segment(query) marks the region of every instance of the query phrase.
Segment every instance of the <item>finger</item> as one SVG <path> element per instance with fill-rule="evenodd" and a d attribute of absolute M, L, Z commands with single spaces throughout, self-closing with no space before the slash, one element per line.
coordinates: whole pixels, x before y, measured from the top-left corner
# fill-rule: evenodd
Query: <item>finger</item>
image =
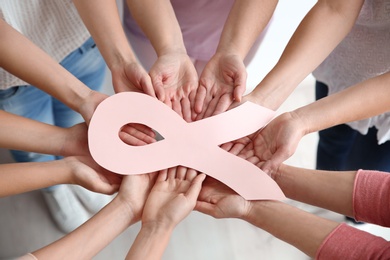
<path fill-rule="evenodd" d="M 156 96 L 160 101 L 164 101 L 166 97 L 165 96 L 165 92 L 164 87 L 162 81 L 160 77 L 152 77 L 152 83 L 154 90 L 156 94 Z"/>
<path fill-rule="evenodd" d="M 171 100 L 172 108 L 179 116 L 183 118 L 182 110 L 181 105 L 180 99 L 173 99 Z"/>
<path fill-rule="evenodd" d="M 229 94 L 224 94 L 219 100 L 219 102 L 217 103 L 213 112 L 210 116 L 215 115 L 217 115 L 224 112 L 228 110 L 231 105 L 232 105 L 234 101 L 232 96 Z"/>
<path fill-rule="evenodd" d="M 162 170 L 160 170 L 156 180 L 156 182 L 162 182 L 167 180 L 168 176 L 168 170 L 166 169 Z"/>
<path fill-rule="evenodd" d="M 200 120 L 204 118 L 205 118 L 205 114 L 208 108 L 214 97 L 210 94 L 208 94 L 205 98 L 204 100 L 202 112 L 198 114 L 198 115 L 196 119 L 196 120 Z"/>
<path fill-rule="evenodd" d="M 142 134 L 138 134 L 135 136 L 132 134 L 127 133 L 127 132 L 122 131 L 118 134 L 120 138 L 124 143 L 125 143 L 132 146 L 140 146 L 150 144 L 155 142 L 157 141 L 153 138 L 149 136 Z"/>
<path fill-rule="evenodd" d="M 220 96 L 214 96 L 210 101 L 210 103 L 209 101 L 206 108 L 205 106 L 205 112 L 204 110 L 203 117 L 201 118 L 206 118 L 211 116 L 215 110 L 216 106 L 217 108 L 218 103 L 220 100 Z"/>
<path fill-rule="evenodd" d="M 228 152 L 229 152 L 232 147 L 234 146 L 233 142 L 227 142 L 229 143 L 225 143 L 221 145 L 220 144 L 220 148 Z"/>
<path fill-rule="evenodd" d="M 199 114 L 202 112 L 204 104 L 205 99 L 207 94 L 207 90 L 205 86 L 201 85 L 198 88 L 195 98 L 195 102 L 194 109 L 197 114 Z"/>
<path fill-rule="evenodd" d="M 244 149 L 246 145 L 241 143 L 235 143 L 232 147 L 229 152 L 235 155 L 237 155 Z"/>
<path fill-rule="evenodd" d="M 143 90 L 144 93 L 153 97 L 157 97 L 154 89 L 153 86 L 151 79 L 149 75 L 146 75 L 141 81 L 141 86 Z"/>
<path fill-rule="evenodd" d="M 199 173 L 195 170 L 190 168 L 187 168 L 186 171 L 185 179 L 189 181 L 192 181 L 198 174 Z"/>
<path fill-rule="evenodd" d="M 245 159 L 255 165 L 258 165 L 256 164 L 260 163 L 260 159 L 256 156 L 252 156 L 248 158 Z"/>
<path fill-rule="evenodd" d="M 181 101 L 181 107 L 182 115 L 183 119 L 187 122 L 192 122 L 192 115 L 190 101 L 188 97 L 183 97 L 183 99 Z"/>
<path fill-rule="evenodd" d="M 185 180 L 186 178 L 186 176 L 187 168 L 182 166 L 178 166 L 177 169 L 176 178 L 181 180 Z"/>
<path fill-rule="evenodd" d="M 245 70 L 244 72 L 239 74 L 235 81 L 235 85 L 233 95 L 234 101 L 241 102 L 243 94 L 245 93 L 246 87 L 246 80 L 247 76 Z"/>
<path fill-rule="evenodd" d="M 155 141 L 156 134 L 155 133 L 150 127 L 140 124 L 127 124 L 121 128 L 121 132 L 124 132 L 136 138 L 148 143 L 149 142 L 150 143 Z"/>
<path fill-rule="evenodd" d="M 119 138 L 125 143 L 132 146 L 141 146 L 149 144 L 147 143 L 146 142 L 124 132 L 119 132 Z"/>
<path fill-rule="evenodd" d="M 188 198 L 192 201 L 196 202 L 196 201 L 201 190 L 202 184 L 206 177 L 206 175 L 202 173 L 196 176 L 191 183 L 191 184 L 185 195 Z"/>
<path fill-rule="evenodd" d="M 176 176 L 177 167 L 171 167 L 173 168 L 169 168 L 168 171 L 167 176 L 167 180 L 173 180 L 177 177 Z"/>
<path fill-rule="evenodd" d="M 165 104 L 172 109 L 172 103 L 170 98 L 168 96 L 167 98 L 167 94 L 166 97 L 163 101 L 164 105 Z"/>
<path fill-rule="evenodd" d="M 211 216 L 216 218 L 216 216 L 215 212 L 217 207 L 214 205 L 210 203 L 202 201 L 197 201 L 194 209 L 200 212 Z"/>
<path fill-rule="evenodd" d="M 191 121 L 195 121 L 198 114 L 195 110 L 195 100 L 197 89 L 193 90 L 189 95 L 189 99 L 191 112 Z"/>

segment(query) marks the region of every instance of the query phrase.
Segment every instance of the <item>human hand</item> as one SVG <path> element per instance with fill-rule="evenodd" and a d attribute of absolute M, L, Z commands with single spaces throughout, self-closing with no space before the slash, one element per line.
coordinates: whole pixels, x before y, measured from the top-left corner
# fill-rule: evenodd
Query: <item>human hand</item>
<path fill-rule="evenodd" d="M 190 122 L 192 117 L 191 112 L 190 95 L 195 92 L 198 86 L 198 76 L 195 67 L 187 54 L 180 52 L 172 52 L 159 56 L 149 73 L 151 77 L 157 98 L 166 104 L 175 111 L 188 122 Z"/>
<path fill-rule="evenodd" d="M 195 170 L 186 168 L 181 166 L 176 167 L 161 171 L 158 176 L 155 184 L 146 202 L 142 216 L 142 220 L 143 226 L 150 225 L 156 225 L 163 226 L 172 229 L 192 211 L 194 207 L 201 188 L 202 183 L 205 178 L 205 174 L 198 174 Z"/>
<path fill-rule="evenodd" d="M 105 169 L 100 166 L 93 160 L 91 156 L 73 156 L 64 158 L 63 160 L 70 169 L 71 174 L 71 178 L 70 183 L 79 185 L 91 191 L 106 194 L 112 194 L 119 190 L 118 189 L 122 180 L 121 176 Z"/>
<path fill-rule="evenodd" d="M 213 178 L 208 176 L 202 185 L 202 189 L 199 195 L 195 210 L 207 214 L 216 218 L 242 218 L 249 212 L 250 208 L 250 203 L 251 202 L 247 201 L 223 183 Z"/>
<path fill-rule="evenodd" d="M 301 138 L 305 135 L 304 128 L 304 122 L 293 112 L 289 112 L 280 115 L 274 119 L 267 125 L 250 138 L 250 140 L 242 150 L 237 154 L 241 157 L 246 159 L 256 165 L 271 176 L 277 172 L 280 165 L 294 153 Z"/>
<path fill-rule="evenodd" d="M 127 62 L 123 62 L 111 67 L 112 79 L 114 89 L 116 93 L 128 91 L 133 92 L 139 92 L 144 93 L 151 96 L 156 97 L 150 77 L 143 67 L 136 61 L 129 61 Z"/>
<path fill-rule="evenodd" d="M 194 108 L 197 115 L 197 120 L 221 113 L 227 110 L 233 102 L 241 102 L 242 96 L 246 88 L 246 81 L 247 75 L 245 66 L 242 60 L 238 55 L 230 54 L 215 54 L 207 64 L 202 73 L 199 80 L 199 85 L 194 102 L 195 103 Z"/>
<path fill-rule="evenodd" d="M 145 203 L 152 188 L 156 180 L 157 175 L 156 171 L 151 173 L 144 174 L 128 175 L 124 176 L 120 187 L 119 192 L 116 198 L 126 204 L 134 215 L 134 220 L 139 221 L 141 218 L 142 214 Z"/>
<path fill-rule="evenodd" d="M 140 146 L 150 144 L 156 142 L 156 135 L 154 131 L 149 127 L 145 125 L 141 124 L 131 123 L 122 127 L 119 133 L 119 136 L 121 140 L 125 143 L 129 145 L 136 146 Z"/>

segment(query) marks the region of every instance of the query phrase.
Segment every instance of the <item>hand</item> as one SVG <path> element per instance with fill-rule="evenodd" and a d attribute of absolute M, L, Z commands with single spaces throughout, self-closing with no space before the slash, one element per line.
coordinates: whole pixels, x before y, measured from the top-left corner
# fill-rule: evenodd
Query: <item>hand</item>
<path fill-rule="evenodd" d="M 150 144 L 156 142 L 156 138 L 155 140 L 156 135 L 154 131 L 149 127 L 145 125 L 133 123 L 131 123 L 122 127 L 121 131 L 119 132 L 119 136 L 121 140 L 125 143 L 129 145 L 136 146 L 140 146 Z"/>
<path fill-rule="evenodd" d="M 246 87 L 246 81 L 247 75 L 245 66 L 242 60 L 236 55 L 227 55 L 215 54 L 205 67 L 199 79 L 200 84 L 196 93 L 194 110 L 197 115 L 197 120 L 221 113 L 227 110 L 234 101 L 240 102 L 245 91 Z"/>
<path fill-rule="evenodd" d="M 139 92 L 144 93 L 151 96 L 156 97 L 152 84 L 150 77 L 141 65 L 135 61 L 130 62 L 125 62 L 119 65 L 111 67 L 111 69 L 113 86 L 116 93 L 128 91 L 133 92 Z"/>
<path fill-rule="evenodd" d="M 256 133 L 247 144 L 246 147 L 239 152 L 239 156 L 247 159 L 259 167 L 264 171 L 271 176 L 277 172 L 280 165 L 292 155 L 295 151 L 299 142 L 304 135 L 304 122 L 293 112 L 289 112 L 281 115 L 272 120 L 267 126 Z"/>
<path fill-rule="evenodd" d="M 118 199 L 127 205 L 134 216 L 134 222 L 139 221 L 141 218 L 144 206 L 150 192 L 156 180 L 157 175 L 156 171 L 151 173 L 144 174 L 128 175 L 124 176 L 116 199 Z"/>
<path fill-rule="evenodd" d="M 200 191 L 202 182 L 205 178 L 205 174 L 197 174 L 196 170 L 180 167 L 171 168 L 167 170 L 160 171 L 155 184 L 146 202 L 142 216 L 142 221 L 143 225 L 155 225 L 156 223 L 165 227 L 173 228 L 190 213 L 193 209 Z"/>
<path fill-rule="evenodd" d="M 190 122 L 192 117 L 190 101 L 189 97 L 191 93 L 195 93 L 195 91 L 198 86 L 198 76 L 194 65 L 186 53 L 169 53 L 160 56 L 152 67 L 149 73 L 151 77 L 157 98 L 166 104 L 175 111 L 188 122 Z"/>
<path fill-rule="evenodd" d="M 216 218 L 242 218 L 249 213 L 250 207 L 250 202 L 246 200 L 239 195 L 227 186 L 217 180 L 210 177 L 207 177 L 203 184 L 202 190 L 199 195 L 198 201 L 196 205 L 195 210 L 207 214 Z"/>
<path fill-rule="evenodd" d="M 66 164 L 70 167 L 72 175 L 71 179 L 71 183 L 79 185 L 91 191 L 106 194 L 112 194 L 117 191 L 122 180 L 122 177 L 119 175 L 111 172 L 101 167 L 89 156 L 78 156 L 76 157 L 67 157 L 63 159 Z"/>

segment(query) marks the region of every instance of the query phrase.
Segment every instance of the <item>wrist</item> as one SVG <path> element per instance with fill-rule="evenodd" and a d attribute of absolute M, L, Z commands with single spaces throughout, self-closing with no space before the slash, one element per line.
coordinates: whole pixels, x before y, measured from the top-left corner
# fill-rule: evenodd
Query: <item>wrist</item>
<path fill-rule="evenodd" d="M 175 227 L 176 226 L 171 223 L 160 221 L 146 221 L 148 222 L 142 221 L 142 227 L 141 227 L 145 232 L 156 235 L 160 236 L 164 236 L 169 237 L 170 235 L 173 231 Z"/>
<path fill-rule="evenodd" d="M 162 47 L 156 50 L 156 53 L 158 57 L 166 55 L 178 54 L 179 55 L 187 55 L 187 52 L 185 46 L 180 44 L 176 45 L 172 44 L 173 45 L 168 45 L 164 47 Z"/>
<path fill-rule="evenodd" d="M 119 207 L 120 207 L 123 213 L 129 220 L 129 226 L 141 220 L 141 212 L 134 207 L 133 203 L 127 199 L 126 199 L 119 195 L 119 192 L 118 195 L 114 198 L 112 202 Z"/>
<path fill-rule="evenodd" d="M 301 136 L 302 137 L 306 135 L 315 131 L 312 126 L 313 125 L 311 121 L 307 115 L 306 117 L 306 115 L 301 108 L 298 108 L 298 109 L 288 112 L 290 115 L 293 121 L 293 124 L 297 125 L 296 129 L 300 132 Z"/>
<path fill-rule="evenodd" d="M 143 207 L 143 203 L 141 207 L 139 204 L 141 204 L 139 202 L 135 203 L 132 199 L 127 196 L 122 196 L 122 194 L 120 191 L 117 196 L 116 195 L 115 200 L 123 206 L 124 206 L 128 215 L 131 216 L 132 220 L 132 224 L 137 222 L 141 220 L 142 213 Z"/>

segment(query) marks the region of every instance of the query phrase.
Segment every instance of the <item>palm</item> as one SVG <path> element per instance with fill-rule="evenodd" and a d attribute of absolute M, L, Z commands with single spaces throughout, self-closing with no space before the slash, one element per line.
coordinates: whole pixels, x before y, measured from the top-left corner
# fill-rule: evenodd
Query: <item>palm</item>
<path fill-rule="evenodd" d="M 300 128 L 291 117 L 291 113 L 285 113 L 273 120 L 253 138 L 254 155 L 258 158 L 261 163 L 261 168 L 264 170 L 269 172 L 270 174 L 276 172 L 280 165 L 294 153 L 299 142 L 303 135 L 300 131 Z"/>
<path fill-rule="evenodd" d="M 221 113 L 227 110 L 238 97 L 240 99 L 245 90 L 246 76 L 246 72 L 244 64 L 237 56 L 232 55 L 222 57 L 214 56 L 205 67 L 200 78 L 200 85 L 196 100 L 195 109 L 199 114 L 198 119 Z"/>
<path fill-rule="evenodd" d="M 198 79 L 196 71 L 191 61 L 187 55 L 181 54 L 168 54 L 166 55 L 160 56 L 156 62 L 151 69 L 150 73 L 154 87 L 159 99 L 165 102 L 175 99 L 179 99 L 186 95 L 188 96 L 190 92 L 196 89 Z"/>
<path fill-rule="evenodd" d="M 202 189 L 199 195 L 198 200 L 199 201 L 195 209 L 207 214 L 209 214 L 216 218 L 223 218 L 234 217 L 238 218 L 242 216 L 247 210 L 247 201 L 228 187 L 222 183 L 210 177 L 207 177 L 203 184 Z M 211 205 L 211 211 L 209 207 L 204 207 L 205 203 Z"/>
<path fill-rule="evenodd" d="M 138 63 L 135 62 L 124 65 L 126 66 L 115 69 L 112 69 L 112 78 L 114 89 L 116 93 L 125 91 L 138 92 L 144 93 L 155 97 L 155 94 L 152 85 L 150 77 L 144 69 Z"/>
<path fill-rule="evenodd" d="M 187 180 L 177 179 L 161 182 L 156 182 L 155 186 L 153 187 L 152 191 L 147 200 L 142 218 L 142 222 L 145 223 L 152 221 L 156 219 L 169 219 L 170 222 L 177 223 L 187 215 L 189 211 L 193 209 L 194 203 L 188 199 L 185 195 L 191 184 L 191 181 Z"/>

